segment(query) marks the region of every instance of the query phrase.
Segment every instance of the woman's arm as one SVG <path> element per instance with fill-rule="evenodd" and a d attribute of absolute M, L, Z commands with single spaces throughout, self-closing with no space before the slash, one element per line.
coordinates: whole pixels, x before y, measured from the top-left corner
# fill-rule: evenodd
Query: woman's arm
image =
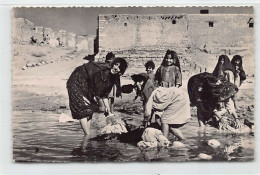
<path fill-rule="evenodd" d="M 145 105 L 144 110 L 144 127 L 147 127 L 147 125 L 152 116 L 151 117 L 152 110 L 153 100 L 153 96 L 152 94 Z"/>
<path fill-rule="evenodd" d="M 104 102 L 105 110 L 108 114 L 108 116 L 112 116 L 115 114 L 111 113 L 110 108 L 110 107 L 109 103 L 108 98 L 102 98 L 103 102 Z"/>

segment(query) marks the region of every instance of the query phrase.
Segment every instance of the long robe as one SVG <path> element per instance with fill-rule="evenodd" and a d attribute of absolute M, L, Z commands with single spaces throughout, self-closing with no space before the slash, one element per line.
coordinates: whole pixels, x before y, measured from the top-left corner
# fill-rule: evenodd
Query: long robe
<path fill-rule="evenodd" d="M 108 97 L 109 93 L 110 93 L 112 88 L 115 83 L 115 78 L 110 72 L 110 67 L 104 64 L 99 64 L 91 61 L 76 68 L 72 73 L 69 78 L 67 82 L 67 87 L 69 98 L 69 103 L 71 112 L 74 119 L 78 119 L 87 118 L 89 121 L 92 117 L 93 112 L 98 111 L 98 105 L 94 98 L 96 96 L 103 98 Z"/>

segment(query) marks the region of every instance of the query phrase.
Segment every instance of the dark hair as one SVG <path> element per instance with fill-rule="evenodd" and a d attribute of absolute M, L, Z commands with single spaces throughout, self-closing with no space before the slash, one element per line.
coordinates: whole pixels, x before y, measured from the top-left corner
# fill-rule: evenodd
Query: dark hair
<path fill-rule="evenodd" d="M 132 79 L 135 83 L 138 82 L 144 81 L 145 83 L 147 81 L 147 77 L 143 74 L 135 74 L 131 76 Z"/>
<path fill-rule="evenodd" d="M 243 64 L 242 60 L 242 56 L 238 55 L 236 55 L 234 56 L 233 57 L 231 61 L 231 64 L 234 70 L 236 70 L 235 65 L 235 61 L 237 60 L 241 61 L 240 62 L 238 65 L 240 73 L 239 72 L 240 80 L 242 80 L 242 81 L 246 79 L 246 75 L 244 70 L 243 69 L 242 63 Z M 235 74 L 235 79 L 237 75 L 238 74 Z"/>
<path fill-rule="evenodd" d="M 120 63 L 119 69 L 120 67 L 120 73 L 123 75 L 125 71 L 128 66 L 128 65 L 125 59 L 124 59 L 120 57 L 117 58 L 116 58 L 112 61 L 111 65 L 111 69 L 116 63 Z"/>
<path fill-rule="evenodd" d="M 106 55 L 106 60 L 104 61 L 108 63 L 114 60 L 115 59 L 115 55 L 111 52 L 110 52 Z"/>
<path fill-rule="evenodd" d="M 171 64 L 174 65 L 178 67 L 179 67 L 179 68 L 181 71 L 179 59 L 177 53 L 176 52 L 171 50 L 167 50 L 161 65 L 164 66 L 168 65 L 166 63 L 166 61 L 167 55 L 171 55 L 172 60 L 173 59 L 176 59 L 176 63 Z"/>
<path fill-rule="evenodd" d="M 151 60 L 147 62 L 146 62 L 145 66 L 147 70 L 150 66 L 152 69 L 155 69 L 155 65 L 153 61 Z"/>
<path fill-rule="evenodd" d="M 237 66 L 241 67 L 242 65 L 242 56 L 238 55 L 237 55 L 233 56 L 233 57 L 231 61 L 231 64 L 235 65 L 235 61 L 238 60 L 240 61 L 239 65 Z"/>

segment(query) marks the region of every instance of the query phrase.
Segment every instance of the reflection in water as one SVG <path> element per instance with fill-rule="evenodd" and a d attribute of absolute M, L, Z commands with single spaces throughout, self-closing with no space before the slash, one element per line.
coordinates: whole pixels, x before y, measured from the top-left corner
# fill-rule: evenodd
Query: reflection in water
<path fill-rule="evenodd" d="M 187 139 L 182 142 L 187 146 L 183 148 L 176 148 L 172 147 L 166 148 L 159 148 L 141 151 L 136 145 L 128 142 L 119 137 L 115 137 L 107 140 L 96 140 L 87 136 L 83 136 L 80 126 L 77 122 L 69 123 L 58 123 L 59 114 L 26 112 L 14 112 L 13 123 L 14 127 L 13 134 L 13 157 L 15 161 L 20 162 L 105 162 L 109 161 L 122 162 L 151 161 L 171 162 L 186 161 L 199 161 L 198 154 L 203 153 L 213 156 L 213 161 L 249 161 L 254 159 L 254 138 L 253 134 L 229 134 L 218 132 L 216 129 L 208 127 L 202 131 L 198 131 L 197 122 L 195 118 L 188 124 L 181 128 Z M 207 145 L 207 140 L 214 139 L 218 140 L 221 144 L 219 148 L 215 149 Z M 92 128 L 92 137 L 95 137 L 95 128 Z M 174 139 L 170 137 L 170 142 Z"/>

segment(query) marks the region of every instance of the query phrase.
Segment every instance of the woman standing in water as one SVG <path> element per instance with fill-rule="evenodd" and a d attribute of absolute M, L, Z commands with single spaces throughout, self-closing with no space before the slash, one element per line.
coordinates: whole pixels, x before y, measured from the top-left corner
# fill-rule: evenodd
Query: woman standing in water
<path fill-rule="evenodd" d="M 116 58 L 112 61 L 111 66 L 98 64 L 91 61 L 76 68 L 72 73 L 69 78 L 67 82 L 67 87 L 69 98 L 69 103 L 71 112 L 73 118 L 79 120 L 85 135 L 90 135 L 90 125 L 93 113 L 98 110 L 98 105 L 95 99 L 99 98 L 103 100 L 106 110 L 109 114 L 111 113 L 108 100 L 108 96 L 117 80 L 118 74 L 123 75 L 127 67 L 127 62 L 122 58 Z"/>
<path fill-rule="evenodd" d="M 244 70 L 243 69 L 242 57 L 240 55 L 236 55 L 232 58 L 231 62 L 232 68 L 233 66 L 234 74 L 234 84 L 239 88 L 242 84 L 245 79 L 246 79 L 246 75 Z M 237 93 L 236 95 L 235 93 L 235 96 L 233 98 L 234 104 L 236 109 L 237 109 L 236 100 Z"/>
<path fill-rule="evenodd" d="M 165 56 L 161 65 L 157 70 L 155 76 L 155 83 L 163 87 L 178 87 L 182 86 L 182 78 L 180 65 L 178 57 L 176 52 L 175 51 L 167 50 Z"/>
<path fill-rule="evenodd" d="M 167 88 L 163 87 L 159 87 L 153 91 L 148 100 L 145 107 L 145 121 L 147 122 L 150 120 L 151 116 L 152 110 L 157 111 L 162 111 L 161 119 L 161 123 L 163 135 L 167 138 L 168 138 L 169 131 L 170 131 L 180 140 L 186 139 L 185 138 L 179 128 L 185 125 L 191 117 L 190 112 L 190 105 L 189 98 L 187 92 L 186 92 L 181 89 L 174 87 Z"/>

